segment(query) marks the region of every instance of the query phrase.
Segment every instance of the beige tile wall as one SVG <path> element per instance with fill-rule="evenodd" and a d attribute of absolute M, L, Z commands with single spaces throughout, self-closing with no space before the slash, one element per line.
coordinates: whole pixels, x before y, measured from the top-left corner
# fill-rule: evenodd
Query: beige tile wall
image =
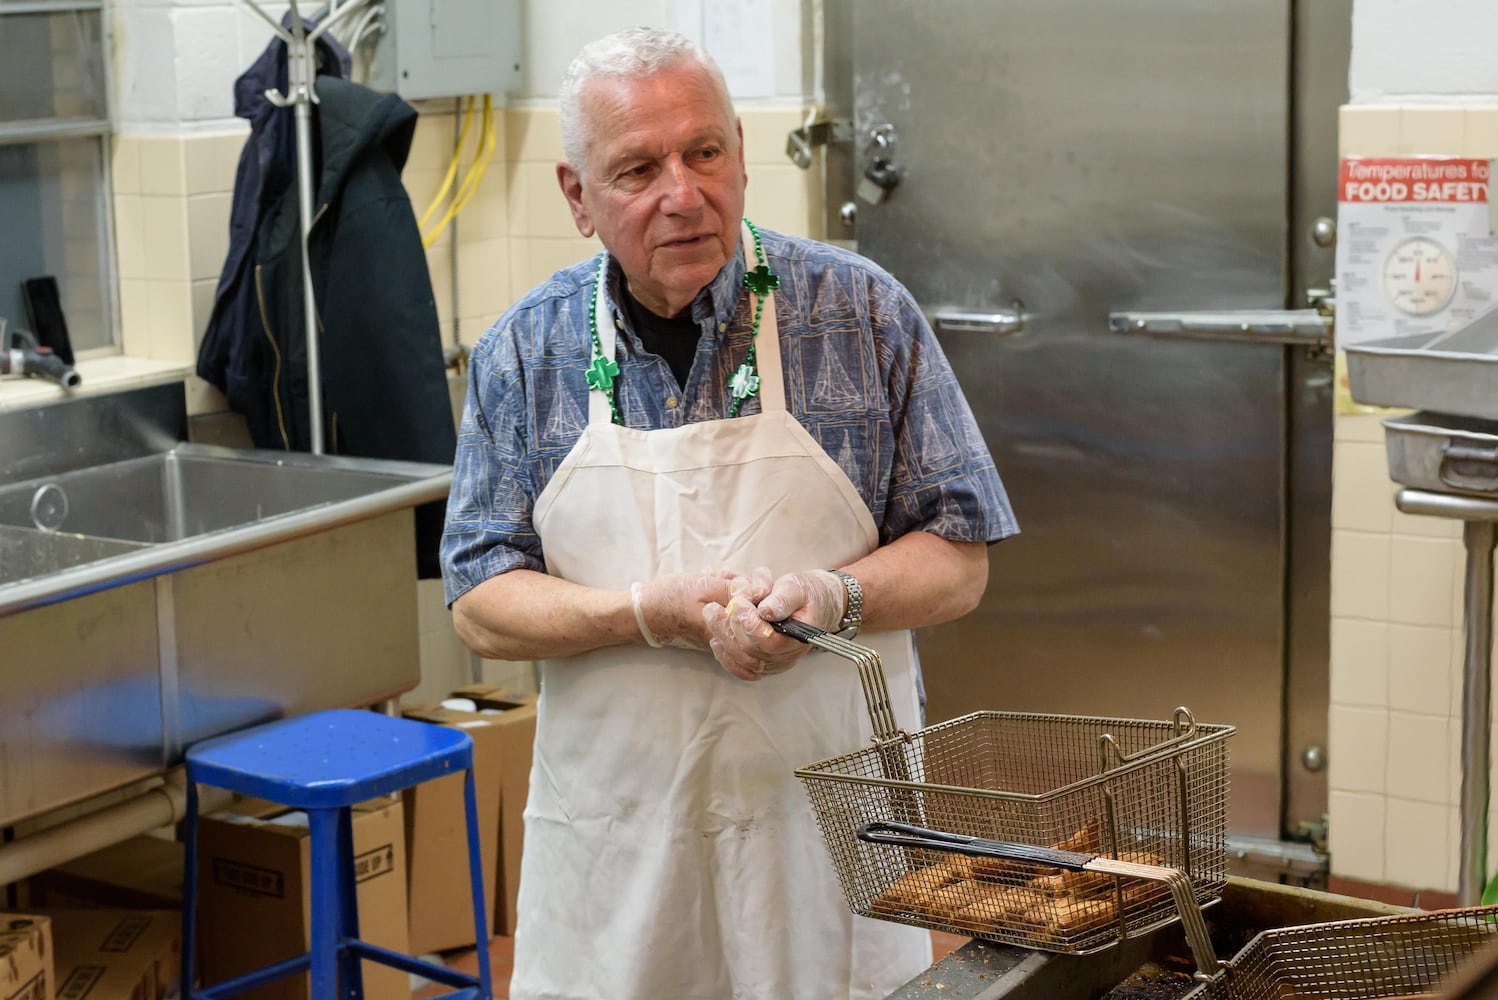
<path fill-rule="evenodd" d="M 1333 874 L 1347 878 L 1397 884 L 1416 889 L 1456 890 L 1459 870 L 1459 810 L 1463 632 L 1462 581 L 1464 562 L 1460 521 L 1404 515 L 1393 506 L 1396 488 L 1388 478 L 1381 413 L 1352 405 L 1343 394 L 1339 400 L 1334 442 L 1329 782 L 1330 846 Z M 1338 138 L 1342 156 L 1460 155 L 1498 157 L 1498 107 L 1367 106 L 1343 107 Z M 1498 845 L 1498 828 L 1489 841 Z"/>
<path fill-rule="evenodd" d="M 214 289 L 227 252 L 229 211 L 236 166 L 247 130 L 181 135 L 116 135 L 112 163 L 123 347 L 127 355 L 164 361 L 193 362 L 210 314 Z M 563 156 L 557 115 L 553 107 L 493 109 L 493 156 L 457 221 L 456 230 L 443 233 L 426 253 L 444 341 L 472 345 L 513 300 L 557 270 L 599 251 L 599 243 L 579 236 L 555 181 L 554 164 Z M 805 120 L 802 109 L 744 109 L 743 114 L 749 183 L 746 211 L 758 224 L 815 237 L 823 232 L 819 175 L 793 167 L 784 155 L 785 134 Z M 417 590 L 423 679 L 407 701 L 432 700 L 472 679 L 473 663 L 453 632 L 438 581 L 423 581 Z M 403 175 L 417 217 L 421 216 L 440 188 L 452 158 L 462 114 L 424 108 Z M 535 689 L 530 664 L 481 663 L 481 679 L 517 690 Z M 226 408 L 221 394 L 194 377 L 189 387 L 189 406 L 194 415 L 212 415 Z M 482 113 L 475 111 L 454 188 L 470 166 L 482 132 Z M 429 227 L 446 207 L 433 213 Z"/>
<path fill-rule="evenodd" d="M 125 355 L 159 361 L 193 363 L 211 310 L 213 291 L 227 253 L 229 208 L 237 160 L 247 132 L 237 130 L 186 136 L 121 134 L 114 137 L 112 160 L 116 249 L 120 282 L 121 342 Z M 222 396 L 196 378 L 189 381 L 189 407 L 195 414 L 223 410 Z"/>

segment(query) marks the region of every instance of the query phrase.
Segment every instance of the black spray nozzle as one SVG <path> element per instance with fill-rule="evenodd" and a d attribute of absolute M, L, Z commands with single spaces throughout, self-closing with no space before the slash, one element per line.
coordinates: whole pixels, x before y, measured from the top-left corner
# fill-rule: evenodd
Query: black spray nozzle
<path fill-rule="evenodd" d="M 23 329 L 14 329 L 4 335 L 3 350 L 0 350 L 0 374 L 17 374 L 32 375 L 46 379 L 66 388 L 72 388 L 81 384 L 81 376 L 49 348 L 41 346 L 35 335 Z M 0 323 L 0 332 L 4 329 Z"/>

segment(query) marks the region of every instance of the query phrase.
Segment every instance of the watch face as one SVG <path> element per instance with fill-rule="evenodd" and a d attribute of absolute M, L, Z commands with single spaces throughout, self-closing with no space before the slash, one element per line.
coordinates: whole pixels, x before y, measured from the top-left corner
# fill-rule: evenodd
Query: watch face
<path fill-rule="evenodd" d="M 1450 302 L 1456 289 L 1456 265 L 1449 251 L 1435 240 L 1424 236 L 1417 236 L 1403 241 L 1393 248 L 1385 259 L 1382 272 L 1382 283 L 1385 296 L 1393 306 L 1410 315 L 1425 316 L 1438 312 Z"/>

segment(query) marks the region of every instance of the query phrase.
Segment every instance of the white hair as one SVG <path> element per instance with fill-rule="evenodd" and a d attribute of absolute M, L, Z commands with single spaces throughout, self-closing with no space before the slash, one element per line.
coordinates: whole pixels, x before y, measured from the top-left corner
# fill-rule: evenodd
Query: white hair
<path fill-rule="evenodd" d="M 584 113 L 582 95 L 587 83 L 596 77 L 616 77 L 626 79 L 642 79 L 684 61 L 697 63 L 708 73 L 721 97 L 726 118 L 730 126 L 736 117 L 723 73 L 707 51 L 684 35 L 671 31 L 645 27 L 630 27 L 596 40 L 583 47 L 564 73 L 559 96 L 562 141 L 567 160 L 580 174 L 584 174 L 593 131 L 592 124 Z"/>

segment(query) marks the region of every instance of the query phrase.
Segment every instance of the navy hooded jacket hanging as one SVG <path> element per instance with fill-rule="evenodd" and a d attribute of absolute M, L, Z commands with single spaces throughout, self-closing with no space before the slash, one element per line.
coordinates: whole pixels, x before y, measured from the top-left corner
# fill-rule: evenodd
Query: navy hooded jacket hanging
<path fill-rule="evenodd" d="M 325 452 L 331 454 L 452 464 L 456 440 L 437 313 L 420 233 L 400 177 L 415 129 L 417 112 L 397 96 L 379 94 L 347 81 L 347 53 L 326 35 L 318 41 L 318 103 L 313 105 L 314 217 L 308 237 L 308 256 L 317 306 Z M 254 445 L 260 448 L 310 451 L 305 324 L 293 109 L 273 106 L 264 95 L 268 88 L 287 89 L 287 47 L 277 39 L 235 84 L 236 114 L 250 121 L 252 132 L 240 157 L 230 224 L 230 249 L 197 361 L 197 373 L 224 393 L 232 410 L 244 415 Z M 438 577 L 437 551 L 445 505 L 438 501 L 417 509 L 418 569 L 422 577 Z"/>

